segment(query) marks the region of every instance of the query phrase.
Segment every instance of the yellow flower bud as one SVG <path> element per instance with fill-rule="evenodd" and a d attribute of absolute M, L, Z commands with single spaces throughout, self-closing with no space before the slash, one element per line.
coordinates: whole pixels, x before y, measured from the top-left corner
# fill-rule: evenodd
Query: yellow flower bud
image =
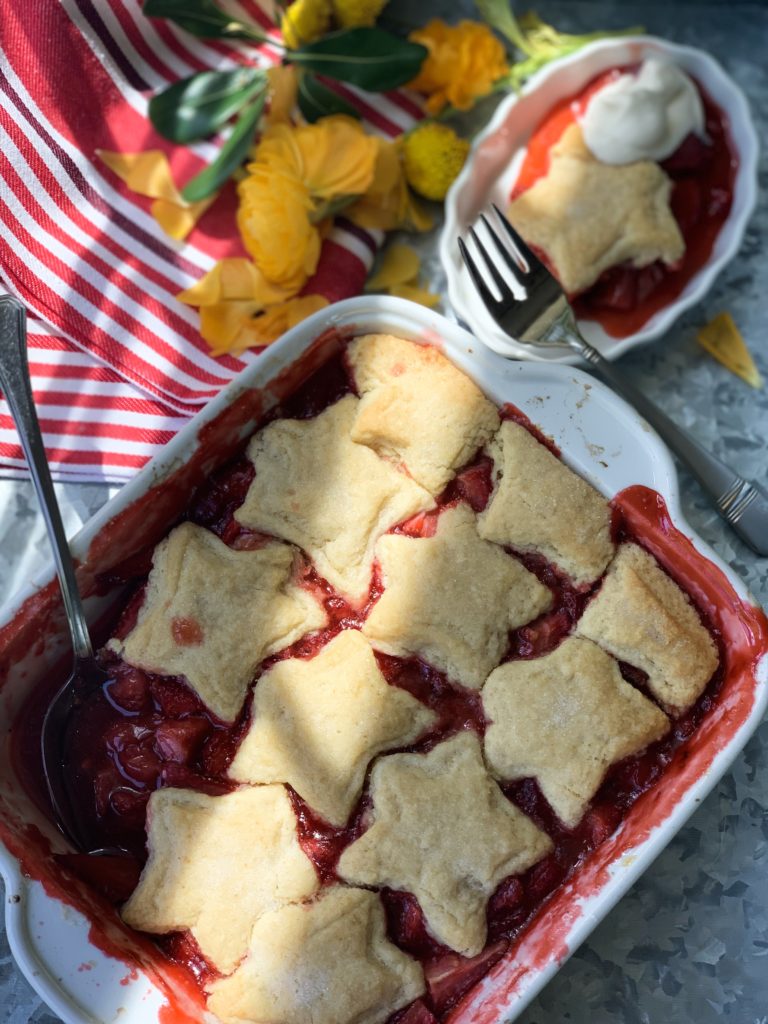
<path fill-rule="evenodd" d="M 463 166 L 470 147 L 468 142 L 460 137 L 448 126 L 429 121 L 419 126 L 405 137 L 403 155 L 406 180 L 417 193 L 428 199 L 442 200 Z"/>

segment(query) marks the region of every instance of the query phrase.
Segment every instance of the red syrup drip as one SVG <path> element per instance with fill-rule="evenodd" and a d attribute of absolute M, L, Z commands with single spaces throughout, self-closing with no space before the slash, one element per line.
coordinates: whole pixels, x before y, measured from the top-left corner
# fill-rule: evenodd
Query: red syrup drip
<path fill-rule="evenodd" d="M 724 698 L 736 703 L 716 734 L 723 744 L 749 711 L 755 660 L 768 643 L 768 623 L 762 613 L 741 604 L 726 581 L 671 524 L 661 497 L 645 488 L 630 488 L 613 499 L 615 539 L 634 539 L 648 549 L 691 596 L 720 647 L 723 667 L 695 707 L 676 721 L 670 735 L 643 754 L 613 767 L 582 822 L 570 831 L 559 822 L 532 779 L 503 787 L 508 796 L 550 834 L 555 845 L 553 853 L 520 877 L 505 879 L 488 901 L 489 943 L 479 957 L 465 959 L 439 945 L 429 934 L 415 897 L 387 890 L 382 894 L 390 938 L 423 962 L 429 994 L 392 1018 L 392 1024 L 433 1024 L 446 1018 L 480 977 L 513 954 L 522 939 L 546 919 L 549 939 L 540 954 L 542 962 L 557 948 L 557 934 L 574 916 L 570 904 L 552 924 L 551 910 L 566 898 L 561 881 L 588 878 L 596 888 L 604 882 L 603 850 L 614 850 L 616 826 L 625 818 L 629 825 L 643 807 L 669 803 L 668 814 L 684 790 L 678 780 L 709 756 L 705 738 Z M 232 788 L 225 775 L 249 721 L 249 704 L 231 727 L 213 718 L 182 680 L 153 676 L 112 660 L 110 682 L 80 712 L 72 758 L 81 805 L 96 818 L 106 843 L 123 845 L 131 854 L 100 874 L 94 858 L 72 857 L 62 863 L 114 902 L 126 898 L 145 856 L 144 806 L 153 788 L 173 784 L 215 794 Z M 470 728 L 482 734 L 485 724 L 478 694 L 453 685 L 432 667 L 416 660 L 376 655 L 388 683 L 403 687 L 439 714 L 437 724 L 409 750 L 424 750 L 457 730 Z M 234 517 L 253 476 L 240 448 L 230 465 L 205 479 L 189 506 L 189 519 L 212 530 L 233 546 L 257 546 L 267 539 L 239 526 Z M 508 658 L 529 657 L 553 648 L 568 632 L 589 594 L 575 590 L 553 567 L 535 556 L 520 555 L 522 561 L 553 591 L 553 611 L 512 635 Z M 138 959 L 169 993 L 169 983 L 188 1000 L 216 974 L 187 932 L 161 938 L 162 957 L 137 936 Z M 365 795 L 345 828 L 333 829 L 292 793 L 297 814 L 299 839 L 325 885 L 335 882 L 339 855 L 366 827 L 369 804 Z M 343 628 L 359 628 L 383 587 L 376 569 L 368 601 L 362 609 L 353 608 L 307 565 L 301 581 L 326 606 L 327 628 L 302 640 L 265 662 L 262 670 L 284 657 L 311 657 Z M 491 464 L 483 456 L 459 473 L 437 502 L 441 511 L 463 499 L 480 512 L 491 493 Z M 319 395 L 307 387 L 305 408 L 296 399 L 290 411 L 297 416 L 306 408 L 316 413 L 345 392 L 341 359 L 317 378 L 325 391 Z M 24 729 L 25 740 L 15 751 L 28 780 L 40 769 L 31 763 L 38 748 Z M 143 600 L 143 578 L 125 607 L 117 631 L 129 631 Z M 437 515 L 430 513 L 397 528 L 409 536 L 429 536 L 436 526 Z M 515 406 L 505 406 L 501 416 L 520 422 L 552 450 L 552 444 Z M 164 1017 L 167 1024 L 193 1020 L 174 998 Z M 624 677 L 643 690 L 644 674 L 623 665 Z M 3 840 L 23 857 L 19 844 L 3 829 Z M 73 903 L 92 908 L 86 897 L 68 894 Z M 98 941 L 114 955 L 114 946 L 99 934 Z M 50 889 L 61 897 L 62 889 L 51 876 Z M 39 870 L 49 877 L 44 856 Z M 653 786 L 664 775 L 664 787 Z"/>
<path fill-rule="evenodd" d="M 707 143 L 690 134 L 661 166 L 672 180 L 671 208 L 685 240 L 685 253 L 677 265 L 668 266 L 659 261 L 640 269 L 624 264 L 610 268 L 584 293 L 571 297 L 574 310 L 579 318 L 598 322 L 611 337 L 624 338 L 642 329 L 655 314 L 675 301 L 693 277 L 708 261 L 719 233 L 730 212 L 738 164 L 725 113 L 714 102 L 700 84 L 695 82 L 704 108 Z M 529 139 L 525 158 L 510 197 L 514 199 L 548 173 L 551 150 L 563 133 L 584 111 L 593 95 L 621 74 L 636 71 L 638 66 L 627 66 L 601 74 L 580 91 L 561 101 L 545 118 Z"/>

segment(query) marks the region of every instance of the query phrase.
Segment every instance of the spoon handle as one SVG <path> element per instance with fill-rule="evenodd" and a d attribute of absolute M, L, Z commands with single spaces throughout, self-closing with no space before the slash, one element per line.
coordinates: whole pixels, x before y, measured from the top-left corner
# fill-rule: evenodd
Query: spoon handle
<path fill-rule="evenodd" d="M 0 297 L 0 387 L 9 406 L 30 471 L 49 535 L 72 639 L 75 656 L 78 660 L 93 658 L 93 650 L 76 580 L 75 571 L 51 478 L 32 394 L 26 350 L 26 312 L 24 307 L 14 296 L 4 295 Z"/>

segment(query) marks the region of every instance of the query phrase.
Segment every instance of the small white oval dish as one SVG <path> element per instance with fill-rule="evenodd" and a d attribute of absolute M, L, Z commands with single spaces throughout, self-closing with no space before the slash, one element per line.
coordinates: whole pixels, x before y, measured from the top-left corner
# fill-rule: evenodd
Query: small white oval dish
<path fill-rule="evenodd" d="M 758 143 L 745 95 L 716 61 L 705 52 L 652 37 L 639 36 L 598 41 L 569 56 L 551 64 L 532 77 L 519 94 L 512 93 L 502 101 L 485 130 L 476 138 L 466 163 L 447 195 L 445 222 L 438 250 L 447 275 L 448 297 L 457 316 L 490 348 L 507 357 L 573 363 L 579 358 L 566 347 L 545 350 L 527 347 L 504 333 L 487 312 L 461 262 L 456 241 L 492 202 L 505 209 L 530 135 L 559 102 L 579 92 L 599 74 L 616 67 L 636 64 L 651 56 L 667 58 L 695 78 L 728 118 L 731 142 L 739 156 L 731 210 L 720 231 L 708 262 L 691 278 L 677 299 L 654 314 L 639 331 L 623 338 L 613 338 L 595 321 L 580 320 L 579 325 L 585 338 L 611 360 L 664 334 L 684 310 L 701 300 L 722 268 L 737 252 L 758 194 L 756 182 Z"/>

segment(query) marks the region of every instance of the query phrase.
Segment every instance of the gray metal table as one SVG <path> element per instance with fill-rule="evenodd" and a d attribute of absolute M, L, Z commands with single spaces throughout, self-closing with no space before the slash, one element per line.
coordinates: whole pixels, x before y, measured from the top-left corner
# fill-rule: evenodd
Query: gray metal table
<path fill-rule="evenodd" d="M 650 870 L 523 1015 L 520 1024 L 710 1024 L 728 1019 L 736 1024 L 768 1024 L 768 723 L 763 724 L 731 771 Z M 622 362 L 630 377 L 675 418 L 745 476 L 768 483 L 768 391 L 754 392 L 705 356 L 694 341 L 695 328 L 722 309 L 733 312 L 764 374 L 768 379 L 768 252 L 763 244 L 768 230 L 768 197 L 764 194 L 736 262 L 726 269 L 704 303 L 681 320 L 665 338 Z M 535 5 L 541 17 L 572 31 L 642 24 L 652 33 L 708 50 L 721 60 L 750 97 L 760 138 L 768 138 L 768 6 L 760 3 L 622 3 L 540 2 Z M 46 544 L 29 484 L 0 481 L 0 594 L 5 596 L 22 585 L 47 559 Z M 722 525 L 690 478 L 682 477 L 683 507 L 689 522 L 747 582 L 758 601 L 768 605 L 768 559 L 758 559 Z M 13 965 L 0 921 L 0 1024 L 55 1024 L 55 1020 Z M 109 488 L 66 484 L 59 488 L 70 533 L 107 499 Z M 425 0 L 417 5 L 420 22 L 432 14 L 473 16 L 470 1 Z M 431 279 L 439 287 L 442 275 L 434 257 L 434 239 L 423 244 Z M 392 0 L 391 12 L 413 20 L 413 5 L 404 0 Z M 759 171 L 764 187 L 768 178 L 768 162 L 763 157 Z"/>

